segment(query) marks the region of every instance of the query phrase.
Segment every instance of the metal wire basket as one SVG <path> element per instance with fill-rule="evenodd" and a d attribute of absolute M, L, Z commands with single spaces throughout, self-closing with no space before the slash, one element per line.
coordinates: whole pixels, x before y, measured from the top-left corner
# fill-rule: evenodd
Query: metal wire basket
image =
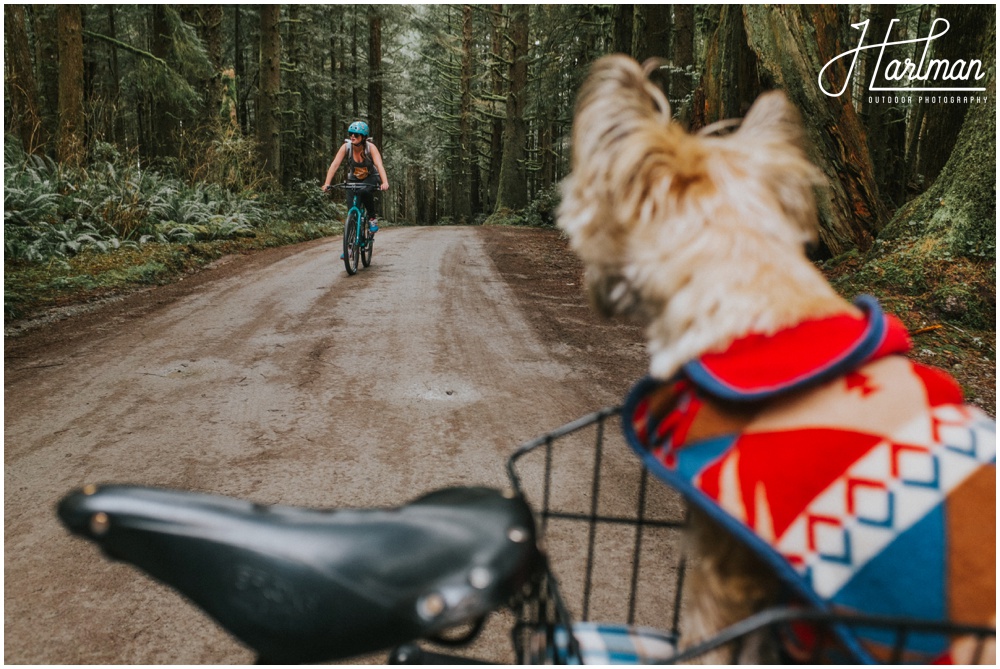
<path fill-rule="evenodd" d="M 875 661 L 892 664 L 917 660 L 904 650 L 913 638 L 951 640 L 962 636 L 969 649 L 963 660 L 974 664 L 995 654 L 995 628 L 883 616 L 850 615 L 794 606 L 767 609 L 700 643 L 681 644 L 680 624 L 684 608 L 684 581 L 686 562 L 680 537 L 687 522 L 687 507 L 680 496 L 655 480 L 622 442 L 619 408 L 606 408 L 565 425 L 520 447 L 508 460 L 508 474 L 515 491 L 525 496 L 535 511 L 548 565 L 543 577 L 521 601 L 514 631 L 514 646 L 518 661 L 527 664 L 687 663 L 709 653 L 738 664 L 753 635 L 776 635 L 781 655 L 776 661 L 804 662 L 839 661 L 844 663 L 863 661 L 856 648 L 843 644 L 843 629 L 876 631 L 882 640 L 877 649 L 865 648 Z"/>

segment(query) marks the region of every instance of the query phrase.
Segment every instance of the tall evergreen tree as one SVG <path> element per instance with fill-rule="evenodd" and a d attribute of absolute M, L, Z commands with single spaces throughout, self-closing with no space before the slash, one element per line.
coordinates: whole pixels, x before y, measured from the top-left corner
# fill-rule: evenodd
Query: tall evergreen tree
<path fill-rule="evenodd" d="M 499 181 L 496 211 L 523 209 L 527 203 L 527 194 L 524 161 L 526 138 L 526 123 L 524 118 L 527 90 L 529 5 L 514 5 L 512 9 L 510 38 L 511 48 L 505 124 L 504 129 L 503 154 Z"/>
<path fill-rule="evenodd" d="M 60 24 L 58 17 L 59 5 L 31 5 L 29 10 L 35 39 L 35 60 L 43 136 L 47 142 L 48 152 L 55 155 L 60 126 L 59 117 L 59 99 L 60 71 L 58 31 Z"/>
<path fill-rule="evenodd" d="M 58 91 L 59 125 L 57 152 L 59 162 L 75 166 L 82 165 L 85 159 L 83 97 L 83 52 L 81 6 L 66 4 L 58 7 L 59 87 Z"/>
<path fill-rule="evenodd" d="M 29 153 L 36 153 L 44 143 L 37 87 L 32 64 L 26 24 L 26 16 L 23 5 L 4 5 L 5 38 L 7 55 L 5 59 L 5 86 L 7 102 L 10 106 L 5 115 L 5 133 L 10 132 L 18 136 L 24 149 Z"/>
<path fill-rule="evenodd" d="M 267 172 L 277 179 L 281 178 L 280 109 L 280 100 L 279 96 L 281 81 L 280 67 L 281 49 L 281 37 L 279 27 L 280 5 L 261 5 L 260 10 L 260 82 L 258 101 L 257 136 L 261 162 Z"/>
<path fill-rule="evenodd" d="M 368 25 L 369 29 L 368 52 L 368 75 L 367 79 L 368 95 L 367 118 L 372 135 L 379 143 L 384 143 L 383 101 L 382 32 L 382 18 L 379 7 L 371 4 L 368 9 Z"/>

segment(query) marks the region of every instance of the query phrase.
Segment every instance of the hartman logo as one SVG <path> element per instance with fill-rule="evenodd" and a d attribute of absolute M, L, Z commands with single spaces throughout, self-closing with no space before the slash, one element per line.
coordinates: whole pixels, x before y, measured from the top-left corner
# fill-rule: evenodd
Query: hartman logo
<path fill-rule="evenodd" d="M 987 76 L 982 63 L 979 59 L 970 60 L 958 59 L 954 61 L 930 58 L 931 43 L 943 37 L 949 30 L 950 24 L 946 19 L 937 18 L 933 22 L 926 37 L 892 41 L 893 28 L 899 19 L 892 19 L 882 42 L 865 45 L 870 20 L 851 25 L 852 29 L 861 29 L 861 36 L 856 47 L 836 56 L 824 65 L 819 74 L 818 81 L 820 88 L 825 95 L 838 98 L 846 91 L 854 76 L 860 52 L 871 49 L 878 49 L 878 56 L 868 80 L 867 93 L 901 93 L 918 92 L 922 94 L 985 92 L 985 88 L 974 85 Z M 851 58 L 845 80 L 837 91 L 828 90 L 826 73 L 831 66 L 844 58 Z M 922 54 L 918 62 L 914 62 L 909 56 L 903 59 L 893 58 L 895 47 L 917 44 L 924 43 Z M 837 82 L 831 82 L 835 88 Z"/>

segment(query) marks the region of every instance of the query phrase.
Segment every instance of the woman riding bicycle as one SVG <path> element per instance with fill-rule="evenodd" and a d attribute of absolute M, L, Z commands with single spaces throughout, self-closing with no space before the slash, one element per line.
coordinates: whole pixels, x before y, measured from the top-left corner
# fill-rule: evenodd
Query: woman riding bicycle
<path fill-rule="evenodd" d="M 342 144 L 328 170 L 323 188 L 324 191 L 328 190 L 339 167 L 346 157 L 348 172 L 347 183 L 364 183 L 383 191 L 388 190 L 389 183 L 379 150 L 368 138 L 370 133 L 368 125 L 361 121 L 354 121 L 348 128 L 349 138 Z M 378 230 L 375 213 L 374 193 L 370 190 L 358 191 L 356 196 L 360 199 L 369 215 L 369 230 L 373 233 Z"/>

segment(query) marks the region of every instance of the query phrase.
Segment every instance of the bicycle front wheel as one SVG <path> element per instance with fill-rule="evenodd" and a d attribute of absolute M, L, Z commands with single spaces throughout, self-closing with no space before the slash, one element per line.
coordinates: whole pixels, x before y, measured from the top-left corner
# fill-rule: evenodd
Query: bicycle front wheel
<path fill-rule="evenodd" d="M 349 275 L 354 275 L 358 270 L 360 235 L 360 222 L 356 211 L 350 212 L 345 225 L 343 237 L 343 259 L 346 270 Z"/>

